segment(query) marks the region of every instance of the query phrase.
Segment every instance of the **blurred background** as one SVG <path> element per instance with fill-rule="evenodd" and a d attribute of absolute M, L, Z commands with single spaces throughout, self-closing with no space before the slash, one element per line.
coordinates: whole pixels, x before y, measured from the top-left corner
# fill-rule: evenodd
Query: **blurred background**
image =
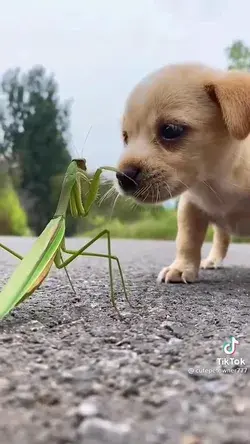
<path fill-rule="evenodd" d="M 247 0 L 204 0 L 183 0 L 46 0 L 35 2 L 31 0 L 10 0 L 1 4 L 0 26 L 1 30 L 0 113 L 0 235 L 39 235 L 54 214 L 64 174 L 72 157 L 83 157 L 87 159 L 88 170 L 90 177 L 98 166 L 105 165 L 115 166 L 122 149 L 120 133 L 120 120 L 127 95 L 142 77 L 166 64 L 180 62 L 201 62 L 218 68 L 250 70 L 249 4 Z M 113 237 L 155 239 L 174 239 L 176 235 L 176 215 L 177 201 L 170 201 L 159 207 L 139 207 L 129 200 L 115 194 L 111 175 L 102 182 L 100 194 L 88 218 L 75 221 L 68 215 L 67 236 L 91 236 L 105 226 L 109 228 Z M 211 238 L 210 230 L 207 239 Z"/>

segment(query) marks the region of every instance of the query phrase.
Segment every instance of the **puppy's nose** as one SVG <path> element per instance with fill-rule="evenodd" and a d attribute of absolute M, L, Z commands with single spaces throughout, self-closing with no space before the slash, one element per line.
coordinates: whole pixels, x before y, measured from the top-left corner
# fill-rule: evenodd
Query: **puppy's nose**
<path fill-rule="evenodd" d="M 141 170 L 138 168 L 134 167 L 130 167 L 116 174 L 116 177 L 121 188 L 125 191 L 134 191 L 138 188 L 141 176 Z"/>

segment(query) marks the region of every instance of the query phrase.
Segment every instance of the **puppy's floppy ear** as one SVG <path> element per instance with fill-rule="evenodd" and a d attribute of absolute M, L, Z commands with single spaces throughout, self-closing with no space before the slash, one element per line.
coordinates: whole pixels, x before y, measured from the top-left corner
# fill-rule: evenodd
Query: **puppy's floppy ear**
<path fill-rule="evenodd" d="M 219 105 L 226 125 L 231 136 L 239 140 L 242 140 L 246 138 L 250 132 L 250 74 L 239 72 L 232 72 L 234 71 L 228 73 L 224 76 L 205 85 L 205 88 L 211 99 Z"/>

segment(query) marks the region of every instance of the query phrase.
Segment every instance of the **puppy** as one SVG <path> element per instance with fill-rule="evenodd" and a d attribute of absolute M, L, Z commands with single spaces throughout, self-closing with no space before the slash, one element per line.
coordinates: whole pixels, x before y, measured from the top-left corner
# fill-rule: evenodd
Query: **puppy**
<path fill-rule="evenodd" d="M 145 78 L 132 90 L 125 107 L 122 126 L 124 150 L 119 161 L 117 179 L 121 193 L 129 196 L 142 203 L 158 204 L 174 197 L 180 196 L 178 208 L 178 232 L 176 241 L 177 249 L 176 258 L 172 264 L 163 268 L 157 279 L 162 282 L 192 282 L 197 279 L 200 266 L 204 268 L 214 268 L 221 264 L 227 253 L 231 234 L 247 236 L 250 232 L 250 74 L 235 71 L 224 72 L 201 65 L 187 64 L 180 64 L 165 67 Z M 201 262 L 201 250 L 209 223 L 215 228 L 212 249 L 207 259 Z"/>

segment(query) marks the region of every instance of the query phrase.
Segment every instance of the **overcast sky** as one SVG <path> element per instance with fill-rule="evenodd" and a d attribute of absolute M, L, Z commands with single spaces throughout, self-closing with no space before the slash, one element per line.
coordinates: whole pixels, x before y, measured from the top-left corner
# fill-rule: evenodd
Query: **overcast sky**
<path fill-rule="evenodd" d="M 0 41 L 1 57 L 1 72 L 16 66 L 26 69 L 36 64 L 43 64 L 49 71 L 53 71 L 59 84 L 62 99 L 73 98 L 71 125 L 72 142 L 71 153 L 86 156 L 91 169 L 103 164 L 115 165 L 122 148 L 119 129 L 120 119 L 126 97 L 135 84 L 148 73 L 168 63 L 189 61 L 205 63 L 215 67 L 227 67 L 224 49 L 236 39 L 241 39 L 250 46 L 250 5 L 249 0 L 83 0 L 9 0 L 2 2 L 0 20 L 1 37 Z M 90 126 L 93 126 L 87 142 L 83 148 L 83 143 Z"/>

